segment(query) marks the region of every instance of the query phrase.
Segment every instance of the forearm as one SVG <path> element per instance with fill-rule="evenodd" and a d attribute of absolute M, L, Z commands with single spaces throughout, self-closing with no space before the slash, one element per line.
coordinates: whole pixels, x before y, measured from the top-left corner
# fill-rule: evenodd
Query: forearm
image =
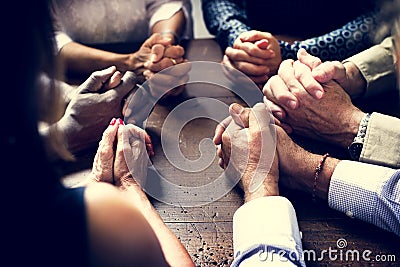
<path fill-rule="evenodd" d="M 159 21 L 155 23 L 151 30 L 153 34 L 154 33 L 161 33 L 166 36 L 171 38 L 173 41 L 173 43 L 178 44 L 180 41 L 180 37 L 185 27 L 186 20 L 184 14 L 182 10 L 180 10 L 168 19 Z"/>
<path fill-rule="evenodd" d="M 140 207 L 140 210 L 148 222 L 155 234 L 157 238 L 160 243 L 161 248 L 168 263 L 172 266 L 194 266 L 193 262 L 190 257 L 190 256 L 185 248 L 176 236 L 166 225 L 160 216 L 152 205 L 148 199 L 146 195 L 137 185 L 133 185 L 132 187 L 128 187 L 126 193 L 128 198 L 132 199 L 132 203 L 135 203 L 135 207 Z"/>
<path fill-rule="evenodd" d="M 297 41 L 290 43 L 284 41 L 280 41 L 282 59 L 284 60 L 290 58 L 295 59 L 297 52 L 300 48 L 304 48 L 311 54 L 319 58 L 323 61 L 343 60 L 350 56 L 360 52 L 368 48 L 373 45 L 373 41 L 369 35 L 377 23 L 376 20 L 376 14 L 372 12 L 360 16 L 345 25 L 341 28 L 321 36 L 314 37 L 303 41 Z"/>
<path fill-rule="evenodd" d="M 123 71 L 129 70 L 131 66 L 130 60 L 132 60 L 133 54 L 119 54 L 98 49 L 90 47 L 74 42 L 70 42 L 63 47 L 59 52 L 59 56 L 64 64 L 68 72 L 83 74 L 88 75 L 95 71 L 107 68 L 111 66 L 116 66 L 118 70 Z M 136 64 L 135 68 L 140 67 L 143 63 L 136 59 Z"/>
<path fill-rule="evenodd" d="M 349 85 L 345 88 L 343 87 L 350 96 L 353 99 L 361 96 L 365 94 L 367 84 L 366 80 L 356 65 L 352 62 L 347 61 L 349 62 L 344 62 L 343 65 L 345 67 L 347 79 L 349 81 Z"/>
<path fill-rule="evenodd" d="M 343 61 L 344 65 L 350 62 L 354 64 L 366 82 L 364 91 L 362 95 L 363 97 L 376 95 L 390 90 L 397 90 L 396 81 L 397 81 L 395 73 L 396 73 L 395 63 L 394 59 L 395 51 L 392 38 L 387 38 L 379 44 L 363 51 Z"/>
<path fill-rule="evenodd" d="M 314 196 L 325 201 L 328 199 L 328 194 L 330 183 L 331 178 L 334 171 L 340 160 L 332 157 L 327 157 L 323 164 L 321 166 L 321 171 L 316 178 L 316 169 L 323 156 L 321 155 L 308 153 L 303 155 L 299 160 L 302 162 L 294 162 L 292 166 L 297 166 L 296 168 L 292 168 L 284 171 L 284 177 L 282 177 L 283 182 L 290 188 L 299 190 L 307 194 L 311 197 Z"/>
<path fill-rule="evenodd" d="M 248 24 L 247 14 L 242 2 L 237 0 L 209 0 L 205 1 L 202 1 L 202 5 L 203 15 L 206 27 L 211 34 L 215 35 L 217 40 L 224 50 L 227 46 L 232 46 L 236 38 L 242 33 L 251 30 L 250 26 Z"/>

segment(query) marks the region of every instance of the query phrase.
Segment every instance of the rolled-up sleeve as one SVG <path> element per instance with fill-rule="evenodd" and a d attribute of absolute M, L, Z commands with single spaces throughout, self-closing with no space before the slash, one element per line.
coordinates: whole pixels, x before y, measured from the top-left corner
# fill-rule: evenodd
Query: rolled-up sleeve
<path fill-rule="evenodd" d="M 392 90 L 397 88 L 396 83 L 396 70 L 394 62 L 394 46 L 392 37 L 388 37 L 382 41 L 379 45 L 376 45 L 345 60 L 342 62 L 353 62 L 358 68 L 367 82 L 367 88 L 364 97 L 372 96 L 387 91 Z"/>
<path fill-rule="evenodd" d="M 363 149 L 360 156 L 360 161 L 374 164 L 387 166 L 395 168 L 400 168 L 400 119 L 398 118 L 374 112 L 371 115 L 367 128 Z"/>
<path fill-rule="evenodd" d="M 385 167 L 353 161 L 341 161 L 337 166 L 331 178 L 328 196 L 328 203 L 330 207 L 344 213 L 351 218 L 356 218 L 375 225 L 381 228 L 394 233 L 400 236 L 400 171 Z"/>
<path fill-rule="evenodd" d="M 290 201 L 283 197 L 275 196 L 261 198 L 255 199 L 246 203 L 235 212 L 233 220 L 233 239 L 234 253 L 235 259 L 230 267 L 238 266 L 242 267 L 247 266 L 305 266 L 301 242 L 301 238 L 295 211 Z"/>

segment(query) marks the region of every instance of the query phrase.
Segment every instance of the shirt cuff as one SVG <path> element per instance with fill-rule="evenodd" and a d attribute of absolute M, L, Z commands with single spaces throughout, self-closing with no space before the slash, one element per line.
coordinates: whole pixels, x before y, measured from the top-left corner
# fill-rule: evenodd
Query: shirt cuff
<path fill-rule="evenodd" d="M 296 251 L 298 255 L 302 255 L 301 235 L 299 230 L 295 211 L 290 201 L 283 197 L 277 196 L 272 196 L 255 199 L 246 203 L 235 212 L 233 219 L 233 242 L 235 258 L 239 256 L 244 252 L 260 244 L 268 245 L 272 247 L 280 248 L 289 251 Z"/>
<path fill-rule="evenodd" d="M 378 202 L 378 196 L 387 180 L 395 173 L 395 170 L 385 167 L 353 161 L 342 160 L 336 167 L 332 175 L 329 188 L 328 197 L 328 203 L 331 208 L 344 213 L 351 218 L 356 218 L 371 223 L 375 223 L 376 219 L 376 205 Z"/>
<path fill-rule="evenodd" d="M 367 88 L 364 97 L 375 95 L 386 91 L 393 90 L 396 86 L 395 66 L 393 56 L 393 38 L 386 38 L 383 42 L 359 53 L 343 61 L 343 63 L 348 62 L 353 62 L 358 68 L 367 82 Z"/>
<path fill-rule="evenodd" d="M 367 130 L 362 151 L 360 155 L 360 161 L 374 164 L 383 165 L 396 168 L 400 168 L 400 119 L 374 112 L 371 116 L 368 123 Z"/>

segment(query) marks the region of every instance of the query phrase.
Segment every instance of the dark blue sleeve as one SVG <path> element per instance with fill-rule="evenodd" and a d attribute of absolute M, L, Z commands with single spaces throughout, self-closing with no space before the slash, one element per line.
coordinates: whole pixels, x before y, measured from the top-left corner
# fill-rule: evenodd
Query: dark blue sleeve
<path fill-rule="evenodd" d="M 374 45 L 373 38 L 373 34 L 377 24 L 377 20 L 376 18 L 377 12 L 371 12 L 360 16 L 345 25 L 341 28 L 321 36 L 301 41 L 297 41 L 292 44 L 283 41 L 279 41 L 281 49 L 282 59 L 296 59 L 297 52 L 300 48 L 304 48 L 311 54 L 321 59 L 322 61 L 343 60 L 368 48 Z"/>
<path fill-rule="evenodd" d="M 215 36 L 222 49 L 224 49 L 228 46 L 232 46 L 236 38 L 242 33 L 252 29 L 248 26 L 248 21 L 244 2 L 236 0 L 202 0 L 202 9 L 204 21 L 207 28 L 210 33 Z"/>

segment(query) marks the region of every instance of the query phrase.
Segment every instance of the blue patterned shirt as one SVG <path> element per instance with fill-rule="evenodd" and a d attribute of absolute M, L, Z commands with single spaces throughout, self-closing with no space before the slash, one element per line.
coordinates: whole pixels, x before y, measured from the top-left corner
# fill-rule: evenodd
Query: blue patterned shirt
<path fill-rule="evenodd" d="M 290 58 L 294 59 L 299 49 L 304 48 L 311 54 L 318 57 L 323 61 L 330 60 L 342 60 L 348 57 L 368 48 L 374 44 L 370 35 L 373 31 L 377 23 L 376 18 L 376 11 L 373 10 L 364 14 L 360 15 L 340 28 L 322 35 L 301 41 L 297 41 L 292 44 L 278 39 L 281 48 L 282 60 Z M 220 45 L 224 49 L 228 46 L 232 46 L 235 40 L 242 33 L 253 29 L 250 23 L 246 6 L 246 1 L 232 0 L 202 0 L 202 8 L 204 20 L 208 31 L 215 36 Z M 296 22 L 287 15 L 284 19 L 287 24 L 294 25 Z M 262 29 L 254 27 L 255 30 L 267 31 L 276 34 L 269 29 Z M 264 20 L 270 19 L 267 10 Z M 311 31 L 312 25 L 306 29 Z M 340 13 L 334 15 L 340 17 Z"/>

